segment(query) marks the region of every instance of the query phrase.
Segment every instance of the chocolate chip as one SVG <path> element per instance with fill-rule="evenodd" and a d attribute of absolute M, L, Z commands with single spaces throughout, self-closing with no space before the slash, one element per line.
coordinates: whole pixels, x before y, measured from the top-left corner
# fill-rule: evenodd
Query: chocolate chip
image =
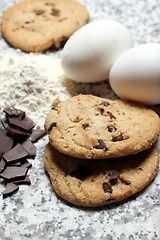
<path fill-rule="evenodd" d="M 94 147 L 97 149 L 109 150 L 108 149 L 108 148 L 105 143 L 104 140 L 100 139 L 96 139 L 98 140 L 98 146 Z"/>
<path fill-rule="evenodd" d="M 51 11 L 51 13 L 49 13 L 53 16 L 59 16 L 60 15 L 60 11 L 57 9 L 52 8 Z"/>
<path fill-rule="evenodd" d="M 31 141 L 27 140 L 20 145 L 24 146 L 22 147 L 25 148 L 28 153 L 28 157 L 33 158 L 36 156 L 36 147 L 35 146 Z"/>
<path fill-rule="evenodd" d="M 9 196 L 17 191 L 19 188 L 15 183 L 7 183 L 6 188 L 2 193 L 4 199 L 5 198 L 8 196 Z"/>
<path fill-rule="evenodd" d="M 70 176 L 77 178 L 81 180 L 82 180 L 87 177 L 91 175 L 92 174 L 92 170 L 87 166 L 83 165 L 79 165 L 78 168 L 70 173 Z"/>
<path fill-rule="evenodd" d="M 83 125 L 82 123 L 82 128 L 85 129 L 90 126 L 89 125 L 88 123 L 84 123 Z"/>
<path fill-rule="evenodd" d="M 23 184 L 30 185 L 31 183 L 30 179 L 29 179 L 27 175 L 24 179 L 20 180 L 14 181 L 14 183 L 19 185 Z"/>
<path fill-rule="evenodd" d="M 31 142 L 35 143 L 36 142 L 45 135 L 46 135 L 46 131 L 43 129 L 33 129 L 31 135 L 30 133 L 30 137 L 29 138 Z"/>
<path fill-rule="evenodd" d="M 113 137 L 112 140 L 113 142 L 120 141 L 124 140 L 125 139 L 121 133 L 120 135 Z"/>
<path fill-rule="evenodd" d="M 0 151 L 2 154 L 2 155 L 6 153 L 12 148 L 14 140 L 13 142 L 13 139 L 10 137 L 6 136 L 0 132 Z"/>
<path fill-rule="evenodd" d="M 16 163 L 17 162 L 22 159 L 26 158 L 28 156 L 28 152 L 26 150 L 22 145 L 18 143 L 15 147 L 10 150 L 10 151 L 3 155 L 3 157 L 8 164 Z"/>
<path fill-rule="evenodd" d="M 13 107 L 10 107 L 6 108 L 2 111 L 5 112 L 7 116 L 12 117 L 18 117 L 20 114 L 22 117 L 22 119 L 25 115 L 25 112 L 21 110 L 17 109 Z"/>
<path fill-rule="evenodd" d="M 115 185 L 117 183 L 118 179 L 118 173 L 115 171 L 109 171 L 108 173 L 109 181 L 111 185 Z"/>
<path fill-rule="evenodd" d="M 6 180 L 9 181 L 17 180 L 21 179 L 24 179 L 25 178 L 28 171 L 28 168 L 17 167 L 13 166 L 8 166 L 1 174 L 0 172 L 0 177 L 1 177 Z"/>
<path fill-rule="evenodd" d="M 28 132 L 29 131 L 33 128 L 34 128 L 35 124 L 29 117 L 25 116 L 23 119 L 19 118 L 21 119 L 14 117 L 9 117 L 7 118 L 8 122 L 11 127 L 16 127 L 20 128 L 20 129 Z"/>
<path fill-rule="evenodd" d="M 110 119 L 116 119 L 116 118 L 111 112 L 107 111 L 108 115 L 109 115 Z"/>
<path fill-rule="evenodd" d="M 108 182 L 104 182 L 102 186 L 105 193 L 112 193 L 113 192 L 111 184 Z"/>
<path fill-rule="evenodd" d="M 131 180 L 127 179 L 125 179 L 121 174 L 119 177 L 120 181 L 127 185 L 130 185 L 131 184 Z"/>
<path fill-rule="evenodd" d="M 0 161 L 0 174 L 5 168 L 6 164 L 4 160 L 2 158 Z"/>
<path fill-rule="evenodd" d="M 107 127 L 109 132 L 114 132 L 118 129 L 113 125 L 111 125 Z"/>
<path fill-rule="evenodd" d="M 33 11 L 36 15 L 40 15 L 44 14 L 45 11 L 40 9 L 37 9 Z"/>
<path fill-rule="evenodd" d="M 52 128 L 57 126 L 57 123 L 56 122 L 52 122 L 48 128 L 47 132 L 48 130 L 48 134 L 51 132 Z"/>
<path fill-rule="evenodd" d="M 106 101 L 104 101 L 100 104 L 106 107 L 110 104 Z"/>

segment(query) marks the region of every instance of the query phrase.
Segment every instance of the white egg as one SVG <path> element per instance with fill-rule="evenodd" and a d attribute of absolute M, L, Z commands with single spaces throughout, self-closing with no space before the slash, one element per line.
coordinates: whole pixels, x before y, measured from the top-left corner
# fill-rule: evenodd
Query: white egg
<path fill-rule="evenodd" d="M 115 61 L 123 52 L 132 47 L 132 38 L 127 28 L 120 23 L 116 21 L 112 20 L 96 20 L 96 21 L 89 23 L 78 30 L 72 35 L 65 45 L 63 50 L 61 59 L 62 67 L 66 76 L 75 81 L 80 82 L 96 82 L 108 79 L 110 70 L 112 65 Z"/>
<path fill-rule="evenodd" d="M 122 98 L 140 102 L 151 105 L 160 104 L 160 44 L 156 43 L 146 43 L 130 49 L 121 55 L 114 64 L 111 69 L 109 77 L 110 84 L 113 90 L 118 96 Z"/>

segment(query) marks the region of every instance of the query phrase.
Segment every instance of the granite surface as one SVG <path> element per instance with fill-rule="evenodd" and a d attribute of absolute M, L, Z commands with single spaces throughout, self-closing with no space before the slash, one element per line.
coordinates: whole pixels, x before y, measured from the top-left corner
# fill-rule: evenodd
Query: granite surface
<path fill-rule="evenodd" d="M 47 175 L 45 173 L 43 166 L 43 158 L 45 146 L 47 142 L 47 137 L 45 137 L 37 143 L 37 158 L 32 162 L 33 166 L 30 172 L 30 177 L 32 182 L 32 186 L 21 186 L 19 191 L 11 197 L 4 199 L 0 196 L 0 240 L 25 240 L 27 239 L 38 240 L 42 239 L 51 240 L 71 239 L 76 240 L 95 240 L 134 240 L 138 239 L 145 240 L 160 240 L 160 171 L 155 179 L 145 190 L 125 201 L 101 208 L 92 209 L 84 208 L 78 208 L 70 205 L 56 197 L 53 191 Z M 159 42 L 160 36 L 160 26 L 159 22 L 160 10 L 160 0 L 154 0 L 143 1 L 133 0 L 132 1 L 126 0 L 84 0 L 80 2 L 84 2 L 90 13 L 91 21 L 102 18 L 110 18 L 115 19 L 121 22 L 129 28 L 133 37 L 135 45 L 142 43 L 151 41 L 155 42 Z M 28 54 L 11 48 L 0 35 L 0 54 L 6 54 L 6 56 L 24 56 Z M 11 5 L 17 1 L 13 0 L 1 0 L 0 5 L 0 15 Z M 84 92 L 93 93 L 93 87 L 89 85 L 85 87 L 82 85 L 78 88 Z M 55 52 L 48 52 L 45 54 L 55 58 L 60 58 L 61 51 Z M 3 192 L 3 187 L 0 183 L 0 192 Z"/>

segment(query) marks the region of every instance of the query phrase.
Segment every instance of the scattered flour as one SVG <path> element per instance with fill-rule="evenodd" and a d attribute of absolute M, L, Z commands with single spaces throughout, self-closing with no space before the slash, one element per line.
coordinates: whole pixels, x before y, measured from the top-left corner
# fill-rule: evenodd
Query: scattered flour
<path fill-rule="evenodd" d="M 42 119 L 44 120 L 51 106 L 54 99 L 58 97 L 62 100 L 81 93 L 88 94 L 90 93 L 96 95 L 109 98 L 113 98 L 115 97 L 109 86 L 109 84 L 105 82 L 94 84 L 86 84 L 76 83 L 70 80 L 65 77 L 59 59 L 55 59 L 51 56 L 31 54 L 21 56 L 14 54 L 12 55 L 0 54 L 0 93 L 1 99 L 0 104 L 0 108 L 1 114 L 4 107 L 13 106 L 25 110 L 27 113 L 29 115 L 35 119 Z"/>

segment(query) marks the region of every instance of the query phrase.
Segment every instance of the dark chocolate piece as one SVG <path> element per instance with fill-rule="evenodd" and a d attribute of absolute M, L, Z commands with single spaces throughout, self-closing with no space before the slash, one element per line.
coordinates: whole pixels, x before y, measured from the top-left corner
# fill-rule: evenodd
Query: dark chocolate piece
<path fill-rule="evenodd" d="M 107 112 L 110 117 L 110 119 L 116 119 L 116 118 L 112 113 L 108 111 L 109 112 Z"/>
<path fill-rule="evenodd" d="M 0 152 L 3 153 L 2 155 L 6 153 L 12 148 L 13 144 L 13 142 L 14 142 L 12 138 L 4 135 L 4 134 L 0 132 Z"/>
<path fill-rule="evenodd" d="M 28 153 L 28 157 L 33 158 L 36 156 L 36 147 L 35 146 L 31 141 L 27 140 L 20 145 L 24 146 L 22 147 L 25 148 Z"/>
<path fill-rule="evenodd" d="M 109 182 L 111 185 L 115 185 L 117 183 L 118 179 L 118 173 L 115 171 L 110 171 L 108 172 Z"/>
<path fill-rule="evenodd" d="M 109 132 L 114 132 L 118 129 L 113 125 L 111 125 L 107 127 Z"/>
<path fill-rule="evenodd" d="M 113 137 L 112 140 L 113 142 L 120 141 L 124 140 L 125 139 L 121 133 L 120 135 Z"/>
<path fill-rule="evenodd" d="M 100 104 L 106 107 L 110 104 L 106 101 L 104 101 Z"/>
<path fill-rule="evenodd" d="M 60 11 L 58 9 L 52 8 L 51 11 L 50 15 L 51 14 L 53 16 L 59 16 L 60 15 Z"/>
<path fill-rule="evenodd" d="M 70 174 L 70 176 L 74 177 L 78 179 L 82 180 L 87 177 L 91 175 L 92 174 L 92 170 L 87 166 L 83 165 L 79 165 L 76 170 L 72 171 Z"/>
<path fill-rule="evenodd" d="M 18 167 L 14 166 L 11 166 L 7 167 L 1 174 L 0 172 L 0 177 L 1 177 L 6 180 L 9 181 L 17 180 L 22 179 L 24 179 L 25 178 L 28 171 L 28 168 Z"/>
<path fill-rule="evenodd" d="M 82 128 L 85 129 L 90 126 L 89 125 L 88 123 L 84 123 L 83 125 L 82 123 Z"/>
<path fill-rule="evenodd" d="M 35 143 L 36 142 L 45 135 L 46 135 L 46 131 L 43 129 L 33 129 L 31 135 L 30 133 L 30 137 L 29 138 L 31 142 Z"/>
<path fill-rule="evenodd" d="M 56 122 L 52 122 L 48 128 L 47 132 L 48 130 L 48 133 L 50 133 L 53 127 L 57 127 L 57 123 Z"/>
<path fill-rule="evenodd" d="M 21 130 L 11 127 L 3 120 L 1 120 L 2 123 L 5 129 L 11 134 L 15 136 L 22 137 L 29 137 L 30 134 Z"/>
<path fill-rule="evenodd" d="M 6 164 L 4 160 L 2 158 L 0 161 L 0 174 L 5 168 Z"/>
<path fill-rule="evenodd" d="M 28 156 L 28 152 L 26 150 L 22 145 L 18 143 L 18 144 L 3 156 L 6 162 L 9 164 L 15 163 L 22 159 L 26 158 Z"/>
<path fill-rule="evenodd" d="M 22 118 L 23 117 L 25 116 L 25 112 L 21 110 L 17 109 L 13 107 L 10 107 L 6 108 L 2 111 L 5 112 L 7 116 L 12 117 L 19 117 L 20 114 Z"/>
<path fill-rule="evenodd" d="M 9 117 L 7 118 L 9 126 L 12 127 L 20 128 L 21 130 L 29 132 L 33 127 L 34 129 L 35 124 L 29 117 L 25 116 L 22 120 L 18 118 L 14 117 Z"/>
<path fill-rule="evenodd" d="M 2 193 L 4 199 L 5 198 L 8 196 L 9 196 L 17 191 L 19 188 L 15 183 L 7 183 L 6 188 Z"/>
<path fill-rule="evenodd" d="M 108 150 L 108 149 L 104 141 L 105 140 L 99 139 L 98 138 L 98 143 L 99 145 L 94 148 L 99 149 Z"/>
<path fill-rule="evenodd" d="M 26 168 L 31 168 L 32 166 L 32 164 L 26 160 L 24 161 L 22 161 L 21 167 Z"/>
<path fill-rule="evenodd" d="M 105 193 L 112 193 L 113 191 L 111 184 L 108 182 L 104 182 L 102 186 Z"/>
<path fill-rule="evenodd" d="M 18 180 L 14 181 L 14 183 L 19 185 L 23 184 L 30 185 L 31 183 L 31 181 L 27 175 L 24 179 L 20 180 Z"/>

